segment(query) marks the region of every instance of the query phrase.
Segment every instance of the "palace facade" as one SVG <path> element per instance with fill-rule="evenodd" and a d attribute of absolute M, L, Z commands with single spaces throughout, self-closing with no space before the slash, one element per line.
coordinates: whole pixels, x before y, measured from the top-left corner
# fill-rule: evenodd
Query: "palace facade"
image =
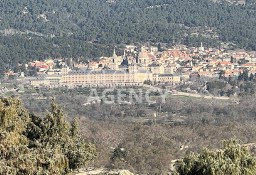
<path fill-rule="evenodd" d="M 31 79 L 30 84 L 34 86 L 43 86 L 54 87 L 65 86 L 72 87 L 76 86 L 93 87 L 104 87 L 127 86 L 142 86 L 145 81 L 150 81 L 154 83 L 166 83 L 175 84 L 180 83 L 181 79 L 180 76 L 165 72 L 165 67 L 161 64 L 154 63 L 154 58 L 152 55 L 142 48 L 140 53 L 138 54 L 137 58 L 127 58 L 124 52 L 124 56 L 117 56 L 115 50 L 112 57 L 100 59 L 99 63 L 89 63 L 87 67 L 83 67 L 78 69 L 71 69 L 66 65 L 62 67 L 61 71 L 56 74 L 47 75 L 47 74 L 41 77 L 37 77 L 36 79 Z"/>

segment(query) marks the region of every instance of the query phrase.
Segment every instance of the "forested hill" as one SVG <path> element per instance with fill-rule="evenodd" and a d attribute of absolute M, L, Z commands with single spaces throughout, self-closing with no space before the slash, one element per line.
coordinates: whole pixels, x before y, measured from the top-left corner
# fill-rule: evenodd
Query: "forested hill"
<path fill-rule="evenodd" d="M 222 40 L 227 41 L 232 41 L 239 44 L 243 47 L 247 47 L 251 49 L 256 49 L 255 41 L 256 37 L 256 12 L 255 14 L 256 5 L 236 6 L 228 4 L 218 4 L 208 0 L 113 0 L 49 0 L 45 1 L 17 0 L 1 0 L 0 5 L 0 16 L 1 18 L 0 29 L 5 29 L 12 28 L 24 31 L 28 30 L 38 32 L 45 34 L 68 35 L 88 41 L 97 41 L 101 43 L 116 43 L 140 41 L 158 41 L 169 42 L 176 38 L 178 41 L 183 34 L 180 30 L 181 26 L 177 24 L 183 24 L 188 27 L 203 26 L 216 27 Z"/>
<path fill-rule="evenodd" d="M 49 0 L 45 1 L 19 0 L 0 0 L 0 32 L 3 34 L 13 34 L 13 31 L 4 29 L 14 29 L 19 32 L 24 32 L 31 35 L 35 34 L 48 38 L 52 37 L 71 38 L 77 41 L 91 42 L 103 44 L 112 44 L 142 42 L 148 41 L 157 42 L 194 44 L 195 40 L 190 34 L 195 32 L 195 26 L 203 29 L 207 28 L 216 33 L 215 38 L 208 34 L 202 37 L 209 39 L 209 43 L 216 43 L 217 40 L 232 42 L 243 48 L 256 50 L 256 5 L 251 0 L 247 1 L 246 5 L 233 5 L 229 3 L 215 3 L 211 0 L 71 0 Z M 8 50 L 5 42 L 1 42 L 0 52 L 14 52 Z M 54 42 L 48 40 L 48 45 Z M 25 48 L 22 44 L 19 48 Z M 80 52 L 79 54 L 72 56 L 81 56 Z M 35 55 L 29 55 L 29 57 L 35 57 Z M 65 56 L 64 52 L 59 54 Z M 56 53 L 56 51 L 51 52 Z"/>

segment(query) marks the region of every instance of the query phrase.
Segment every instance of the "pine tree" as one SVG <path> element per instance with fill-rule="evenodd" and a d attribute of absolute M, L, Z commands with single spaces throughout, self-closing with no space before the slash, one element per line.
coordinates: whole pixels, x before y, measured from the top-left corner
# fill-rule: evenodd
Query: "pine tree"
<path fill-rule="evenodd" d="M 239 144 L 237 140 L 232 139 L 230 140 L 224 141 L 223 146 L 224 144 L 224 149 L 215 150 L 211 150 L 204 148 L 200 154 L 193 153 L 186 157 L 182 160 L 177 163 L 177 174 L 184 175 L 229 175 L 227 174 L 234 175 L 251 175 L 256 174 L 256 159 L 251 154 L 247 147 Z"/>
<path fill-rule="evenodd" d="M 249 79 L 249 81 L 253 81 L 254 80 L 254 76 L 251 72 Z"/>
<path fill-rule="evenodd" d="M 63 113 L 60 107 L 53 101 L 51 111 L 43 118 L 38 117 L 28 112 L 21 104 L 20 100 L 12 98 L 0 98 L 0 174 L 34 175 L 35 174 L 41 175 L 48 174 L 65 174 L 72 169 L 76 169 L 82 167 L 89 161 L 94 159 L 96 155 L 95 146 L 84 141 L 79 133 L 78 121 L 74 120 L 71 125 L 68 121 L 66 121 Z"/>

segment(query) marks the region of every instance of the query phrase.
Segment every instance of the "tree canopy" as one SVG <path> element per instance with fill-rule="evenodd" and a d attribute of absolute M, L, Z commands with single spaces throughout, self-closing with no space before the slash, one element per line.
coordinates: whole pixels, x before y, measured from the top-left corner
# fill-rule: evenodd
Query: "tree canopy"
<path fill-rule="evenodd" d="M 183 175 L 252 175 L 256 173 L 256 158 L 252 155 L 247 147 L 239 144 L 237 140 L 230 140 L 224 141 L 224 145 L 223 149 L 215 150 L 211 150 L 204 148 L 201 153 L 197 154 L 193 153 L 186 157 L 181 161 L 177 162 L 177 170 L 178 174 Z"/>
<path fill-rule="evenodd" d="M 171 42 L 174 40 L 179 41 L 183 36 L 185 29 L 182 25 L 189 27 L 202 27 L 206 26 L 216 28 L 222 39 L 226 41 L 233 41 L 244 47 L 255 49 L 254 38 L 255 40 L 255 4 L 249 1 L 243 6 L 231 5 L 227 3 L 214 3 L 209 0 L 199 0 L 195 1 L 191 0 L 186 1 L 174 0 L 142 0 L 138 1 L 124 0 L 118 0 L 114 2 L 103 0 L 90 0 L 86 1 L 80 0 L 76 0 L 71 2 L 67 0 L 49 0 L 45 2 L 25 0 L 21 2 L 17 0 L 4 0 L 0 2 L 0 15 L 1 19 L 0 30 L 13 29 L 31 34 L 35 33 L 44 36 L 69 36 L 83 40 L 104 43 L 118 43 L 142 41 Z"/>
<path fill-rule="evenodd" d="M 1 0 L 0 5 L 0 50 L 1 54 L 0 59 L 4 64 L 0 66 L 3 69 L 10 68 L 25 60 L 43 59 L 43 58 L 60 56 L 65 57 L 90 57 L 101 56 L 112 49 L 90 44 L 114 45 L 126 43 L 141 43 L 145 42 L 162 43 L 183 43 L 188 45 L 199 46 L 199 42 L 204 42 L 205 45 L 218 46 L 219 41 L 232 42 L 241 48 L 245 48 L 251 50 L 256 50 L 256 46 L 255 42 L 256 38 L 256 3 L 247 0 L 245 5 L 233 5 L 224 2 L 220 3 L 215 3 L 210 0 L 189 0 L 185 1 L 177 0 L 118 0 L 114 1 L 100 0 L 75 0 L 71 2 L 68 0 L 33 1 L 27 0 L 22 1 L 14 0 Z"/>
<path fill-rule="evenodd" d="M 0 174 L 6 174 L 29 175 L 38 174 L 42 175 L 47 174 L 64 174 L 70 171 L 84 166 L 87 162 L 95 158 L 96 154 L 94 145 L 85 142 L 80 136 L 77 121 L 75 120 L 71 123 L 67 122 L 65 119 L 61 109 L 53 101 L 51 111 L 43 118 L 38 117 L 27 111 L 21 104 L 20 100 L 13 98 L 1 98 L 0 103 Z"/>

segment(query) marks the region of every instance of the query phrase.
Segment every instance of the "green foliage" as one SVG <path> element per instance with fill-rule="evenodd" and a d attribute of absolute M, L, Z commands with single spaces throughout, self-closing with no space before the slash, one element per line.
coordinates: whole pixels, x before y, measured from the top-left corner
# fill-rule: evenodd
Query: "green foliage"
<path fill-rule="evenodd" d="M 152 85 L 153 83 L 153 82 L 149 80 L 145 80 L 144 83 L 144 84 L 148 85 Z"/>
<path fill-rule="evenodd" d="M 252 156 L 252 155 L 246 146 L 241 145 L 235 140 L 231 139 L 231 140 L 224 141 L 224 148 L 219 150 L 211 150 L 204 148 L 200 154 L 193 153 L 186 157 L 181 161 L 177 163 L 177 170 L 178 174 L 183 175 L 252 175 L 256 173 L 256 158 Z"/>
<path fill-rule="evenodd" d="M 78 131 L 80 129 L 73 123 L 72 125 L 64 119 L 64 115 L 58 105 L 52 102 L 52 110 L 43 118 L 38 117 L 30 113 L 22 107 L 21 103 L 19 100 L 11 98 L 1 98 L 0 103 L 0 174 L 16 174 L 20 175 L 22 174 L 26 175 L 39 174 L 63 174 L 72 169 L 76 169 L 85 165 L 90 160 L 95 159 L 95 149 L 94 145 L 88 144 L 81 138 Z"/>
<path fill-rule="evenodd" d="M 237 6 L 224 3 L 214 3 L 210 0 L 189 0 L 185 1 L 177 0 L 142 0 L 138 1 L 124 0 L 119 0 L 114 3 L 104 0 L 75 0 L 71 3 L 67 0 L 30 1 L 26 0 L 21 1 L 17 0 L 2 0 L 0 3 L 0 32 L 8 34 L 0 37 L 0 61 L 5 64 L 0 66 L 3 72 L 6 68 L 17 66 L 17 63 L 37 59 L 43 59 L 49 57 L 97 57 L 110 52 L 111 49 L 105 48 L 97 44 L 111 45 L 115 44 L 143 42 L 166 43 L 182 43 L 192 46 L 199 46 L 200 42 L 210 46 L 218 46 L 219 40 L 227 42 L 232 42 L 243 48 L 255 50 L 256 30 L 255 10 L 256 4 L 249 1 L 243 6 Z M 210 27 L 220 38 L 210 37 L 202 31 L 208 30 L 205 26 Z M 17 32 L 23 32 L 22 35 L 11 33 L 5 32 L 5 29 L 13 29 Z M 198 36 L 192 35 L 195 33 L 203 34 Z"/>
<path fill-rule="evenodd" d="M 106 55 L 110 55 L 112 51 L 109 47 L 96 44 L 92 44 L 78 39 L 74 39 L 69 37 L 63 37 L 49 38 L 34 36 L 28 37 L 30 36 L 21 36 L 17 35 L 11 36 L 0 36 L 0 50 L 1 54 L 0 56 L 0 60 L 2 64 L 0 64 L 0 73 L 9 68 L 13 69 L 17 72 L 26 72 L 24 66 L 27 62 L 35 60 L 41 60 L 46 59 L 50 57 L 55 58 L 65 57 L 66 58 L 74 57 L 76 62 L 76 59 L 80 58 L 80 60 L 85 61 L 90 58 L 95 58 Z M 35 75 L 36 70 L 31 70 L 31 72 L 27 72 L 28 75 Z"/>

